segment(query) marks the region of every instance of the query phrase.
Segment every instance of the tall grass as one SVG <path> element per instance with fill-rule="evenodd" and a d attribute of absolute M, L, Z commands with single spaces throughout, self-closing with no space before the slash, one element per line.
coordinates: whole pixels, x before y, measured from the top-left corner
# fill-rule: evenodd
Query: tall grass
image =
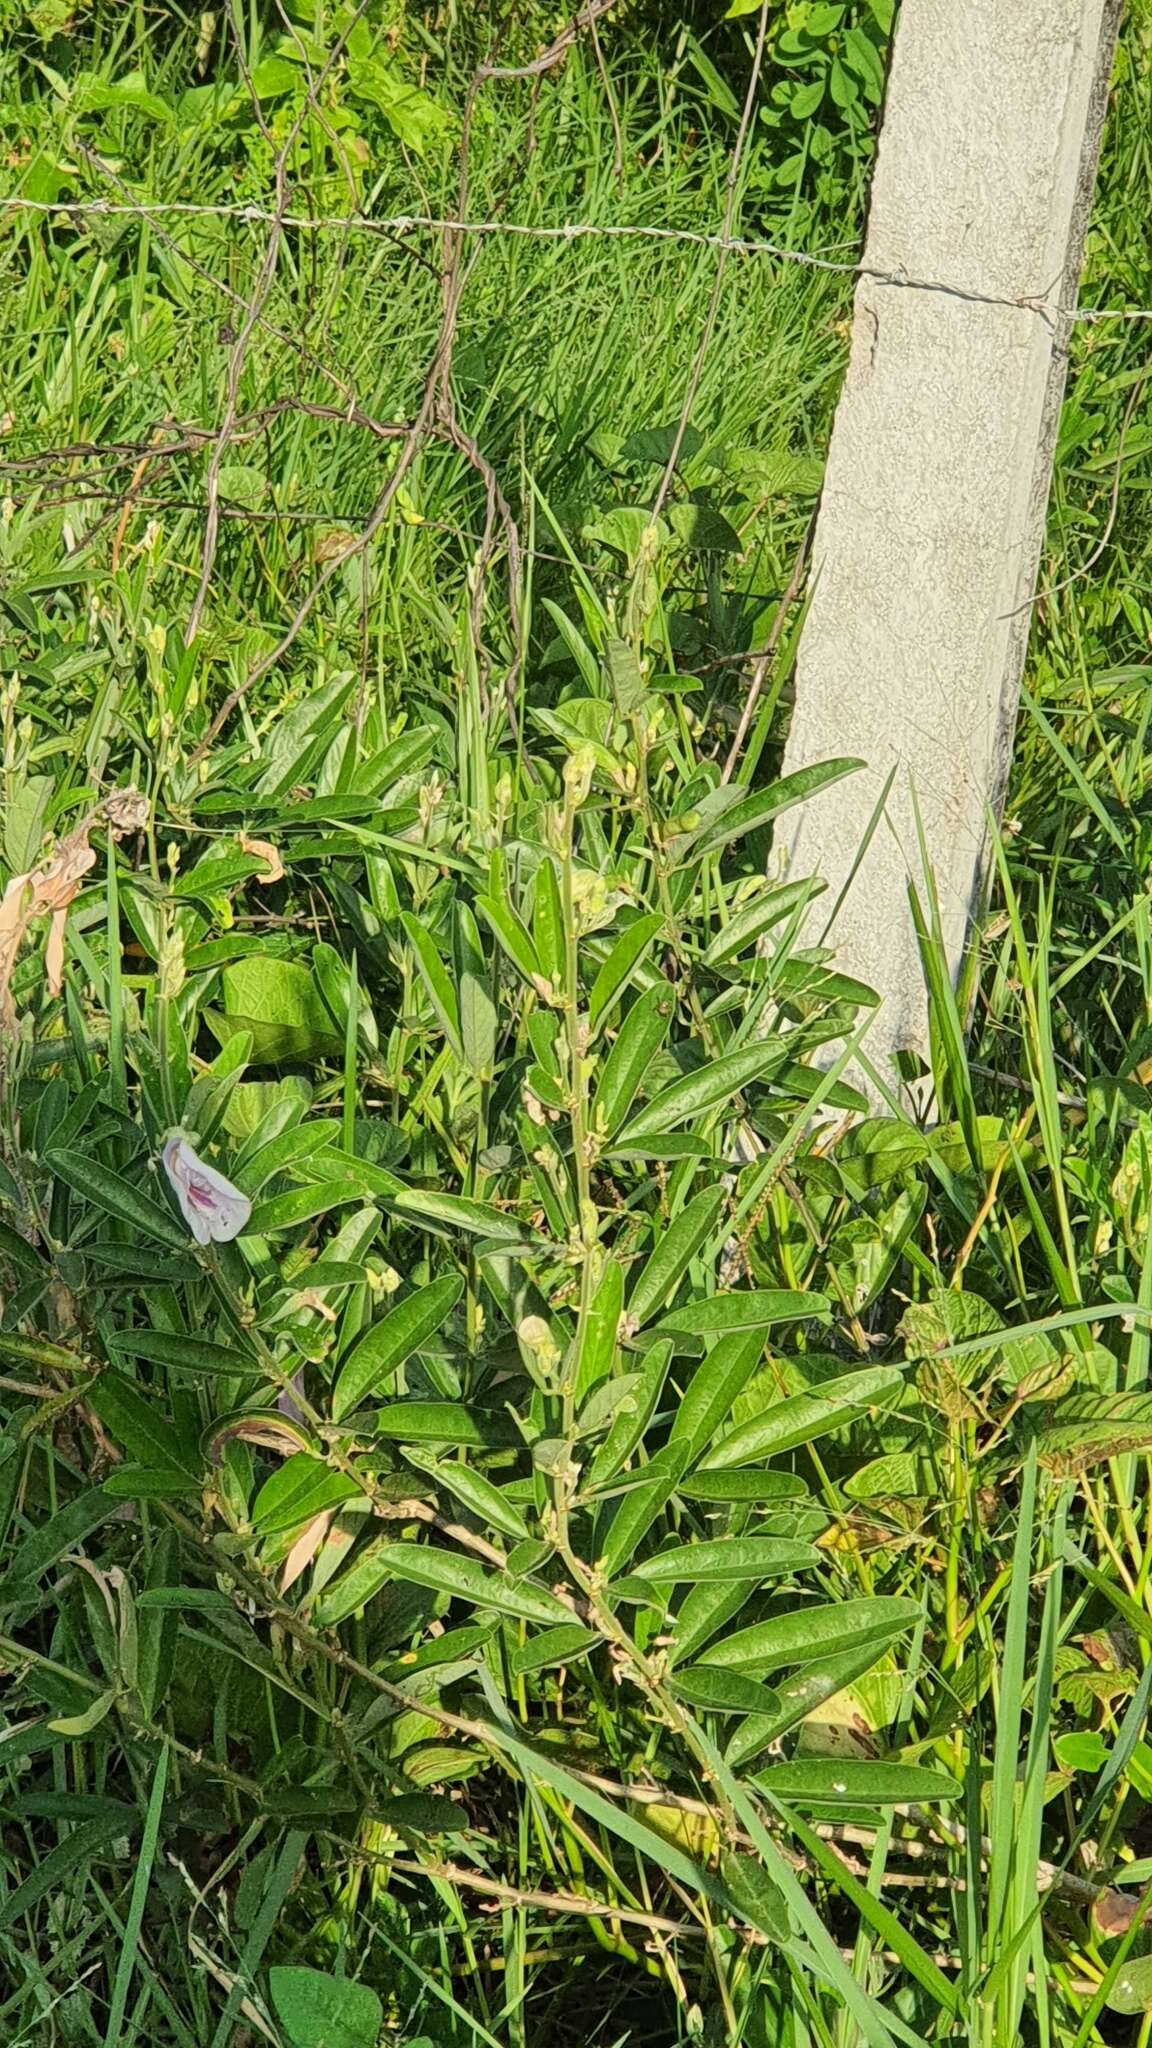
<path fill-rule="evenodd" d="M 788 701 L 792 615 L 731 785 L 719 775 L 809 520 L 847 339 L 844 278 L 734 254 L 660 526 L 649 519 L 694 367 L 718 258 L 707 246 L 627 235 L 469 240 L 451 379 L 458 433 L 427 436 L 374 540 L 331 575 L 285 656 L 243 687 L 378 500 L 441 328 L 441 240 L 428 229 L 290 228 L 241 366 L 237 432 L 220 458 L 221 532 L 200 633 L 182 644 L 202 566 L 205 478 L 268 221 L 87 212 L 9 215 L 4 243 L 3 864 L 47 910 L 51 850 L 84 825 L 58 993 L 37 922 L 20 935 L 0 1080 L 0 1650 L 10 1679 L 1 1734 L 0 2009 L 6 2040 L 129 2045 L 562 2042 L 1147 2042 L 1152 1968 L 1138 1910 L 1148 1889 L 1152 1200 L 1144 693 L 1149 618 L 1140 324 L 1078 329 L 1014 777 L 970 1034 L 947 982 L 930 899 L 920 905 L 941 1120 L 869 1119 L 820 1046 L 865 1030 L 870 994 L 802 947 L 803 897 L 763 881 Z M 63 39 L 45 7 L 15 10 L 4 60 L 6 137 L 29 197 L 263 204 L 295 90 L 283 23 L 254 7 L 232 22 L 91 6 Z M 491 81 L 477 97 L 469 156 L 470 220 L 717 231 L 752 43 L 746 28 L 653 14 L 606 20 L 541 81 Z M 454 215 L 463 104 L 486 26 L 452 8 L 396 19 L 335 76 L 292 156 L 294 214 Z M 1147 21 L 1127 20 L 1087 258 L 1086 300 L 1150 303 Z M 780 184 L 786 116 L 756 123 L 740 172 L 740 225 L 809 248 L 858 233 L 865 161 L 857 131 L 833 132 L 820 175 Z M 156 1160 L 177 1122 L 254 1205 L 242 1235 L 197 1251 Z M 518 524 L 521 667 L 505 536 L 465 440 L 492 466 Z M 555 26 L 508 14 L 501 60 L 524 63 Z M 773 11 L 764 96 L 789 76 Z"/>

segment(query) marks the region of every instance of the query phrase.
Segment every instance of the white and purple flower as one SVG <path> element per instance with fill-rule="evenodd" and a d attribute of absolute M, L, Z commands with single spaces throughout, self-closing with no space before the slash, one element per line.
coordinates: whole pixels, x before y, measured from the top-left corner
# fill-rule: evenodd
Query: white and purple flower
<path fill-rule="evenodd" d="M 175 1129 L 165 1137 L 161 1156 L 163 1166 L 193 1237 L 199 1245 L 231 1241 L 246 1227 L 251 1213 L 251 1203 L 245 1195 L 221 1174 L 200 1159 L 183 1131 Z"/>

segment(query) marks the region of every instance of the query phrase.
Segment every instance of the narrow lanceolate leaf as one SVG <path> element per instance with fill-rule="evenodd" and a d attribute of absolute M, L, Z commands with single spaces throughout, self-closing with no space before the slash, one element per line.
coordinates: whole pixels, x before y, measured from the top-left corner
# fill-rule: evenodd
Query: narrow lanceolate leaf
<path fill-rule="evenodd" d="M 459 1000 L 461 1036 L 465 1061 L 473 1075 L 481 1080 L 491 1078 L 495 1066 L 498 1023 L 497 1013 L 491 990 L 491 980 L 475 918 L 467 903 L 457 902 L 454 916 L 455 956 Z"/>
<path fill-rule="evenodd" d="M 13 1593 L 37 1579 L 68 1551 L 82 1544 L 98 1528 L 118 1512 L 117 1503 L 99 1486 L 84 1491 L 21 1540 L 9 1557 L 8 1567 L 0 1584 L 0 1593 Z"/>
<path fill-rule="evenodd" d="M 627 1306 L 630 1319 L 638 1329 L 668 1300 L 684 1278 L 693 1259 L 713 1230 L 725 1203 L 726 1195 L 723 1186 L 704 1190 L 694 1198 L 667 1229 L 658 1228 L 656 1247 L 635 1283 Z"/>
<path fill-rule="evenodd" d="M 760 1360 L 764 1347 L 764 1335 L 760 1329 L 754 1328 L 721 1337 L 697 1370 L 675 1414 L 669 1441 L 689 1445 L 693 1455 L 705 1448 L 727 1416 L 733 1403 Z"/>
<path fill-rule="evenodd" d="M 671 1664 L 683 1663 L 697 1654 L 702 1646 L 739 1612 L 755 1589 L 755 1584 L 745 1581 L 701 1582 L 691 1587 L 679 1605 L 675 1620 L 673 1639 L 668 1655 Z"/>
<path fill-rule="evenodd" d="M 248 1226 L 248 1234 L 255 1236 L 267 1235 L 311 1221 L 340 1207 L 361 1202 L 361 1190 L 344 1180 L 333 1180 L 290 1189 L 257 1204 L 252 1211 Z"/>
<path fill-rule="evenodd" d="M 800 1804 L 876 1806 L 947 1801 L 960 1797 L 962 1788 L 956 1780 L 920 1766 L 852 1760 L 777 1763 L 756 1774 L 756 1785 L 771 1796 Z"/>
<path fill-rule="evenodd" d="M 46 1853 L 24 1881 L 11 1890 L 0 1905 L 0 1932 L 16 1925 L 44 1898 L 57 1894 L 66 1881 L 74 1881 L 96 1860 L 119 1861 L 114 1843 L 122 1842 L 127 1830 L 125 1822 L 119 1817 L 103 1817 L 87 1821 L 72 1830 L 68 1837 Z M 128 1826 L 133 1832 L 138 1823 L 134 1815 Z"/>
<path fill-rule="evenodd" d="M 88 1400 L 113 1437 L 136 1460 L 148 1467 L 179 1474 L 192 1486 L 198 1485 L 202 1476 L 201 1459 L 164 1413 L 159 1395 L 147 1395 L 135 1382 L 112 1370 L 105 1371 L 89 1390 Z"/>
<path fill-rule="evenodd" d="M 648 1530 L 667 1504 L 688 1461 L 689 1445 L 669 1445 L 655 1454 L 645 1469 L 647 1476 L 643 1484 L 629 1491 L 618 1503 L 603 1546 L 598 1568 L 608 1580 L 627 1567 Z"/>
<path fill-rule="evenodd" d="M 706 1664 L 758 1673 L 838 1656 L 872 1645 L 878 1657 L 889 1644 L 915 1625 L 921 1611 L 919 1601 L 895 1595 L 812 1605 L 755 1624 L 723 1639 L 702 1655 Z"/>
<path fill-rule="evenodd" d="M 262 1371 L 261 1362 L 248 1352 L 176 1333 L 154 1330 L 118 1331 L 109 1330 L 103 1333 L 108 1348 L 120 1353 L 162 1365 L 171 1370 L 193 1376 L 259 1376 Z"/>
<path fill-rule="evenodd" d="M 593 1035 L 628 983 L 632 975 L 664 921 L 662 913 L 648 913 L 637 918 L 616 941 L 596 976 L 589 999 L 589 1022 Z"/>
<path fill-rule="evenodd" d="M 502 1240 L 510 1244 L 518 1244 L 531 1235 L 516 1219 L 488 1205 L 468 1198 L 443 1194 L 436 1190 L 403 1188 L 386 1197 L 389 1207 L 400 1213 L 416 1217 L 449 1234 L 459 1230 L 498 1242 Z"/>
<path fill-rule="evenodd" d="M 692 841 L 688 857 L 695 861 L 705 854 L 715 853 L 750 831 L 760 829 L 779 815 L 864 766 L 860 759 L 840 758 L 805 768 L 767 788 L 756 792 L 726 811 Z"/>
<path fill-rule="evenodd" d="M 627 1144 L 662 1134 L 690 1117 L 697 1118 L 721 1104 L 727 1104 L 745 1086 L 763 1077 L 786 1060 L 788 1050 L 774 1037 L 757 1041 L 712 1061 L 660 1091 L 620 1133 L 620 1143 Z"/>
<path fill-rule="evenodd" d="M 580 1403 L 611 1372 L 615 1356 L 624 1290 L 624 1268 L 617 1260 L 609 1260 L 605 1265 L 577 1339 L 574 1379 L 575 1399 Z"/>
<path fill-rule="evenodd" d="M 341 1504 L 359 1493 L 355 1479 L 304 1453 L 298 1453 L 287 1460 L 260 1488 L 252 1508 L 252 1520 L 261 1536 L 267 1538 L 304 1525 L 317 1514 Z"/>
<path fill-rule="evenodd" d="M 180 1250 L 187 1249 L 189 1235 L 170 1214 L 135 1185 L 83 1154 L 68 1150 L 47 1152 L 44 1161 L 54 1176 L 98 1208 L 151 1238 Z"/>
<path fill-rule="evenodd" d="M 635 1566 L 632 1576 L 651 1584 L 691 1583 L 739 1580 L 759 1582 L 821 1564 L 821 1553 L 809 1544 L 780 1539 L 748 1537 L 715 1539 L 673 1547 Z"/>
<path fill-rule="evenodd" d="M 488 1572 L 476 1561 L 422 1544 L 401 1542 L 380 1545 L 373 1550 L 376 1564 L 398 1580 L 430 1588 L 479 1607 L 549 1626 L 573 1621 L 573 1611 L 552 1594 L 527 1581 L 497 1572 Z"/>
<path fill-rule="evenodd" d="M 530 985 L 535 986 L 546 979 L 545 972 L 527 929 L 506 897 L 499 900 L 491 896 L 478 896 L 476 900 L 476 909 L 486 922 L 504 951 Z"/>
<path fill-rule="evenodd" d="M 563 985 L 565 949 L 564 920 L 555 866 L 551 858 L 546 855 L 538 863 L 534 884 L 533 945 L 543 973 L 556 989 Z"/>
<path fill-rule="evenodd" d="M 825 1383 L 819 1391 L 789 1397 L 735 1430 L 702 1460 L 701 1470 L 717 1470 L 761 1460 L 807 1443 L 838 1428 L 875 1406 L 893 1400 L 903 1384 L 903 1375 L 896 1369 L 877 1367 L 846 1375 Z"/>
<path fill-rule="evenodd" d="M 410 1448 L 405 1455 L 416 1468 L 430 1477 L 444 1490 L 462 1502 L 467 1509 L 489 1527 L 513 1542 L 530 1540 L 529 1529 L 518 1509 L 489 1478 L 455 1459 L 437 1459 Z"/>
<path fill-rule="evenodd" d="M 332 1413 L 337 1420 L 348 1414 L 442 1326 L 464 1289 L 460 1275 L 448 1275 L 413 1293 L 362 1337 L 342 1367 L 333 1392 Z"/>
<path fill-rule="evenodd" d="M 504 1414 L 455 1402 L 422 1399 L 395 1401 L 377 1412 L 371 1421 L 374 1434 L 406 1445 L 439 1444 L 473 1448 L 496 1448 L 520 1444 L 523 1440 L 514 1423 Z"/>
<path fill-rule="evenodd" d="M 665 1342 L 654 1344 L 648 1355 L 639 1384 L 634 1394 L 616 1416 L 586 1475 L 587 1491 L 593 1491 L 606 1485 L 621 1469 L 641 1441 L 660 1396 L 671 1355 L 671 1346 Z"/>
<path fill-rule="evenodd" d="M 464 1055 L 457 992 L 432 938 L 427 930 L 415 916 L 407 912 L 401 912 L 401 923 L 412 948 L 420 978 L 445 1037 L 458 1058 L 463 1059 Z"/>
<path fill-rule="evenodd" d="M 737 1672 L 723 1671 L 707 1665 L 697 1665 L 678 1670 L 672 1681 L 673 1690 L 690 1705 L 717 1713 L 768 1714 L 777 1712 L 779 1701 L 774 1692 Z"/>
<path fill-rule="evenodd" d="M 662 1319 L 657 1329 L 664 1332 L 706 1337 L 741 1330 L 767 1330 L 775 1325 L 805 1319 L 826 1317 L 830 1308 L 829 1299 L 822 1294 L 785 1290 L 740 1290 L 711 1296 L 673 1311 Z"/>
<path fill-rule="evenodd" d="M 622 1022 L 615 1041 L 603 1064 L 592 1103 L 593 1124 L 611 1138 L 623 1121 L 670 1027 L 674 1006 L 672 995 L 666 987 L 657 987 L 639 996 Z"/>

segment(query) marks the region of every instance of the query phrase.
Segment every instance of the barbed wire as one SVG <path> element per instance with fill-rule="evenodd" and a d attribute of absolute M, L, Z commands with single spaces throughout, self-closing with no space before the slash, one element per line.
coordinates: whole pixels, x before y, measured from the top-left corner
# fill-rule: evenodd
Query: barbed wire
<path fill-rule="evenodd" d="M 585 239 L 630 239 L 688 245 L 729 253 L 758 256 L 827 273 L 865 279 L 894 288 L 937 294 L 972 303 L 1025 311 L 1070 322 L 1152 321 L 1152 307 L 1070 305 L 1039 294 L 1004 295 L 982 292 L 945 279 L 921 278 L 900 269 L 884 269 L 857 259 L 839 259 L 758 238 L 645 223 L 604 223 L 581 220 L 532 224 L 499 219 L 468 220 L 428 214 L 401 213 L 389 216 L 281 214 L 253 203 L 217 203 L 182 201 L 38 200 L 10 194 L 0 196 L 0 213 L 28 212 L 64 218 L 220 218 L 253 225 L 276 225 L 304 232 L 355 232 L 393 239 L 417 232 L 475 237 L 506 237 L 570 243 Z"/>

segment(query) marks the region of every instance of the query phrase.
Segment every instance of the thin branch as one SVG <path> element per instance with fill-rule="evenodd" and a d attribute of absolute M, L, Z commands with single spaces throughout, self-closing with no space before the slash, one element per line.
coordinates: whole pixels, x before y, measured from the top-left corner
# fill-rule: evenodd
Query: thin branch
<path fill-rule="evenodd" d="M 740 756 L 765 678 L 776 653 L 786 619 L 803 583 L 815 530 L 817 513 L 814 508 L 795 559 L 791 575 L 773 619 L 765 644 L 756 657 L 745 701 L 735 735 L 721 775 L 722 785 L 730 780 Z"/>

